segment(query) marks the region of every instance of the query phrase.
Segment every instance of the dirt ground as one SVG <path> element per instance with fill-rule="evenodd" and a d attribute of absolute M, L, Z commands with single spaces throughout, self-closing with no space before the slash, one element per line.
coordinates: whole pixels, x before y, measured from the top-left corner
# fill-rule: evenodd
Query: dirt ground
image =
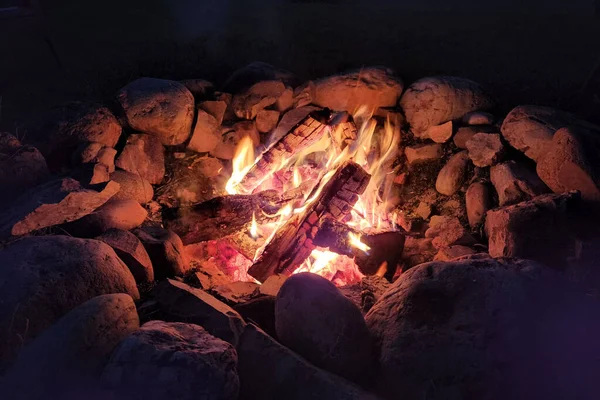
<path fill-rule="evenodd" d="M 600 73 L 590 74 L 600 61 L 600 19 L 585 10 L 557 15 L 553 10 L 516 10 L 512 12 L 489 10 L 410 8 L 379 0 L 343 5 L 341 1 L 325 3 L 266 1 L 229 1 L 226 8 L 220 0 L 195 2 L 192 8 L 185 0 L 170 2 L 166 0 L 44 1 L 45 17 L 42 24 L 24 20 L 12 21 L 0 20 L 0 128 L 13 131 L 16 125 L 54 104 L 69 100 L 93 100 L 108 103 L 116 91 L 127 82 L 143 75 L 171 79 L 204 78 L 219 84 L 235 69 L 255 60 L 265 61 L 291 70 L 306 78 L 318 77 L 352 67 L 376 64 L 391 66 L 408 82 L 427 75 L 442 74 L 465 76 L 484 84 L 499 98 L 501 113 L 518 104 L 531 103 L 561 107 L 596 121 L 600 120 Z M 55 47 L 56 58 L 49 44 Z"/>

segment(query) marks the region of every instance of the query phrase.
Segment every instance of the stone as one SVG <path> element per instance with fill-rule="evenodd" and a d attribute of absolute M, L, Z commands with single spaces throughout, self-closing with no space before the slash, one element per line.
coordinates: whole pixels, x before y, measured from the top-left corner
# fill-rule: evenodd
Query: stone
<path fill-rule="evenodd" d="M 415 213 L 420 217 L 425 220 L 429 218 L 429 217 L 432 213 L 432 208 L 430 204 L 423 202 L 419 202 L 419 206 L 415 209 Z"/>
<path fill-rule="evenodd" d="M 468 155 L 475 166 L 483 168 L 491 166 L 497 163 L 501 158 L 504 151 L 504 147 L 500 139 L 500 134 L 477 133 L 470 138 L 466 143 L 466 147 L 468 151 Z"/>
<path fill-rule="evenodd" d="M 134 200 L 141 204 L 145 204 L 151 201 L 154 196 L 154 192 L 153 188 L 149 182 L 138 174 L 122 170 L 117 170 L 110 174 L 110 179 L 120 185 L 120 190 L 111 198 L 115 200 Z"/>
<path fill-rule="evenodd" d="M 544 154 L 546 153 L 552 141 L 553 134 L 561 128 L 569 126 L 579 126 L 600 129 L 584 121 L 580 120 L 572 114 L 559 110 L 548 107 L 529 105 L 523 105 L 515 108 L 507 115 L 503 122 L 501 129 L 503 137 L 509 142 L 511 146 L 521 151 L 528 157 L 536 161 Z"/>
<path fill-rule="evenodd" d="M 117 99 L 123 109 L 128 125 L 134 130 L 156 136 L 162 144 L 169 146 L 182 144 L 187 140 L 191 132 L 194 116 L 194 98 L 192 94 L 183 84 L 173 81 L 143 77 L 128 84 L 118 92 Z"/>
<path fill-rule="evenodd" d="M 451 120 L 447 122 L 440 125 L 430 126 L 424 134 L 423 137 L 425 138 L 429 138 L 437 143 L 445 143 L 449 141 L 452 137 L 453 131 L 453 124 Z"/>
<path fill-rule="evenodd" d="M 439 249 L 455 245 L 470 245 L 475 243 L 474 239 L 468 231 L 463 227 L 458 218 L 446 216 L 432 216 L 430 221 L 429 228 L 425 233 L 425 237 L 433 239 L 432 243 L 435 248 Z"/>
<path fill-rule="evenodd" d="M 466 218 L 466 208 L 464 204 L 464 195 L 458 193 L 450 197 L 446 197 L 440 202 L 436 205 L 436 209 L 439 213 L 439 215 L 446 216 L 456 217 L 462 220 Z"/>
<path fill-rule="evenodd" d="M 469 187 L 466 192 L 465 198 L 467 215 L 470 227 L 475 229 L 483 224 L 486 214 L 493 206 L 491 189 L 488 184 L 481 182 L 474 182 Z"/>
<path fill-rule="evenodd" d="M 119 229 L 127 231 L 139 227 L 146 220 L 148 213 L 136 200 L 113 200 L 111 199 L 93 212 L 75 221 L 60 226 L 74 236 L 90 238 L 101 234 L 110 229 Z"/>
<path fill-rule="evenodd" d="M 466 125 L 476 126 L 483 125 L 493 125 L 495 121 L 494 115 L 490 113 L 481 111 L 474 111 L 466 114 L 462 117 L 462 122 Z"/>
<path fill-rule="evenodd" d="M 197 100 L 207 98 L 211 96 L 214 93 L 215 89 L 214 85 L 210 82 L 202 79 L 186 79 L 179 82 L 184 85 L 194 97 Z"/>
<path fill-rule="evenodd" d="M 286 87 L 283 93 L 278 99 L 275 104 L 275 109 L 281 113 L 282 113 L 292 108 L 294 104 L 294 90 L 290 87 Z"/>
<path fill-rule="evenodd" d="M 238 118 L 250 120 L 255 118 L 260 111 L 276 103 L 277 99 L 285 92 L 285 85 L 279 80 L 272 81 L 263 81 L 256 83 L 247 89 L 234 95 L 232 105 L 233 111 Z"/>
<path fill-rule="evenodd" d="M 0 190 L 2 193 L 0 200 L 0 205 L 8 204 L 26 191 L 47 180 L 50 176 L 50 172 L 43 156 L 35 147 L 22 144 L 16 137 L 7 133 L 0 133 Z"/>
<path fill-rule="evenodd" d="M 437 161 L 441 159 L 443 155 L 443 148 L 441 144 L 425 144 L 405 148 L 405 154 L 407 161 L 409 165 L 416 165 L 428 163 Z"/>
<path fill-rule="evenodd" d="M 200 289 L 194 288 L 184 283 L 168 279 L 157 286 L 155 297 L 163 317 L 169 321 L 190 323 L 202 326 L 212 335 L 235 345 L 237 344 L 245 324 L 241 316 L 230 307 Z"/>
<path fill-rule="evenodd" d="M 74 168 L 69 171 L 68 176 L 78 181 L 82 184 L 86 186 L 101 184 L 110 181 L 110 174 L 107 166 L 103 164 L 98 163 L 96 164 L 83 164 L 78 166 Z"/>
<path fill-rule="evenodd" d="M 27 346 L 21 352 L 17 361 L 4 378 L 6 385 L 2 392 L 11 399 L 43 399 L 49 396 L 53 398 L 69 398 L 78 391 L 84 393 L 96 382 L 113 351 L 120 342 L 139 328 L 139 319 L 133 299 L 128 294 L 108 294 L 92 298 L 69 312 Z M 35 376 L 35 386 L 31 382 L 31 376 Z"/>
<path fill-rule="evenodd" d="M 223 127 L 224 132 L 221 137 L 221 142 L 209 154 L 215 157 L 226 160 L 231 160 L 235 153 L 237 146 L 242 139 L 249 136 L 256 147 L 260 144 L 260 136 L 254 121 L 241 121 L 236 123 L 231 127 Z"/>
<path fill-rule="evenodd" d="M 204 156 L 196 159 L 193 163 L 192 167 L 198 172 L 204 176 L 208 178 L 214 178 L 220 176 L 224 168 L 223 163 L 216 158 L 208 156 Z"/>
<path fill-rule="evenodd" d="M 483 125 L 473 126 L 460 127 L 457 131 L 453 138 L 453 141 L 456 146 L 461 149 L 467 149 L 466 144 L 475 134 L 480 133 L 498 133 L 499 129 L 495 126 Z"/>
<path fill-rule="evenodd" d="M 86 164 L 97 164 L 97 163 L 105 165 L 110 173 L 115 172 L 115 157 L 117 153 L 116 148 L 108 147 L 101 143 L 96 142 L 82 143 L 72 155 L 71 160 L 73 165 Z"/>
<path fill-rule="evenodd" d="M 580 397 L 591 400 L 596 396 L 597 378 L 589 371 L 598 369 L 600 346 L 595 339 L 600 327 L 594 302 L 580 293 L 572 291 L 561 276 L 548 268 L 529 260 L 471 260 L 426 263 L 403 273 L 367 314 L 366 320 L 378 346 L 381 365 L 381 382 L 379 386 L 386 398 L 395 399 L 427 398 L 432 400 L 477 398 L 484 399 L 570 398 Z M 543 368 L 540 364 L 540 359 L 546 360 Z M 586 343 L 578 347 L 573 343 Z"/>
<path fill-rule="evenodd" d="M 245 302 L 240 303 L 233 306 L 234 310 L 240 314 L 246 322 L 255 324 L 273 338 L 277 338 L 275 323 L 275 302 L 276 300 L 274 296 L 260 296 Z"/>
<path fill-rule="evenodd" d="M 190 150 L 197 152 L 210 152 L 221 142 L 220 125 L 217 120 L 217 119 L 204 110 L 198 110 L 196 122 L 191 139 L 187 147 Z"/>
<path fill-rule="evenodd" d="M 148 254 L 140 240 L 135 235 L 128 231 L 120 229 L 109 229 L 95 239 L 97 239 L 109 245 L 127 266 L 138 284 L 152 282 L 154 278 L 152 263 Z"/>
<path fill-rule="evenodd" d="M 177 234 L 170 230 L 151 226 L 144 226 L 144 227 L 136 229 L 133 232 L 143 244 L 150 257 L 154 271 L 155 279 L 162 279 L 166 277 L 180 276 L 184 275 L 189 268 L 189 266 L 183 256 L 184 252 L 183 243 Z"/>
<path fill-rule="evenodd" d="M 386 278 L 375 275 L 363 277 L 359 282 L 352 284 L 339 287 L 340 292 L 355 304 L 360 309 L 362 314 L 366 314 L 378 299 L 388 290 L 390 283 Z"/>
<path fill-rule="evenodd" d="M 403 266 L 403 270 L 407 270 L 417 265 L 427 262 L 432 261 L 438 250 L 433 245 L 433 239 L 429 238 L 420 238 L 409 236 L 407 236 L 405 242 L 402 256 Z"/>
<path fill-rule="evenodd" d="M 262 62 L 253 62 L 244 67 L 237 70 L 227 79 L 223 86 L 222 91 L 232 93 L 237 93 L 244 89 L 248 88 L 259 82 L 264 81 L 280 80 L 288 86 L 295 87 L 299 81 L 296 75 L 289 71 L 275 67 L 272 65 Z"/>
<path fill-rule="evenodd" d="M 581 128 L 562 128 L 555 133 L 550 144 L 547 148 L 547 151 L 538 158 L 536 169 L 538 175 L 553 192 L 560 193 L 577 190 L 581 193 L 583 200 L 595 203 L 600 203 L 600 134 Z"/>
<path fill-rule="evenodd" d="M 26 192 L 14 201 L 11 208 L 6 209 L 0 216 L 0 237 L 15 236 L 20 236 L 49 227 L 76 220 L 93 212 L 109 200 L 119 189 L 119 185 L 112 181 L 98 185 L 92 188 L 85 188 L 77 181 L 71 178 L 65 178 L 49 181 Z"/>
<path fill-rule="evenodd" d="M 317 366 L 353 381 L 366 382 L 370 379 L 374 360 L 369 334 L 360 310 L 336 288 L 334 284 L 319 275 L 308 273 L 293 274 L 286 280 L 277 296 L 275 307 L 275 317 L 277 336 L 282 343 Z"/>
<path fill-rule="evenodd" d="M 437 177 L 435 187 L 438 192 L 445 195 L 450 196 L 459 191 L 466 179 L 466 175 L 469 159 L 466 151 L 462 151 L 451 156 L 439 173 Z"/>
<path fill-rule="evenodd" d="M 159 139 L 155 136 L 143 134 L 133 134 L 128 137 L 127 142 L 123 150 L 117 159 L 115 165 L 121 169 L 138 175 L 152 184 L 159 184 L 163 181 L 165 173 L 165 159 L 164 148 Z"/>
<path fill-rule="evenodd" d="M 252 282 L 235 281 L 216 286 L 212 288 L 211 292 L 228 303 L 229 304 L 237 304 L 246 302 L 255 297 L 259 294 L 259 284 Z"/>
<path fill-rule="evenodd" d="M 269 277 L 260 285 L 259 290 L 261 294 L 266 295 L 273 296 L 277 296 L 284 282 L 287 280 L 288 276 L 284 274 L 274 274 Z"/>
<path fill-rule="evenodd" d="M 478 253 L 470 247 L 459 245 L 452 246 L 440 249 L 432 261 L 451 261 L 464 256 L 475 254 Z"/>
<path fill-rule="evenodd" d="M 150 321 L 122 341 L 113 354 L 103 373 L 102 379 L 120 398 L 153 399 L 176 399 L 181 400 L 206 399 L 237 400 L 239 390 L 239 380 L 237 372 L 237 355 L 233 346 L 207 333 L 202 327 L 191 324 Z"/>
<path fill-rule="evenodd" d="M 279 343 L 254 325 L 249 324 L 245 328 L 237 347 L 238 359 L 238 371 L 240 378 L 240 400 L 263 399 L 279 399 L 294 400 L 317 399 L 356 400 L 376 400 L 377 396 L 369 393 L 342 378 L 318 368 Z"/>
<path fill-rule="evenodd" d="M 70 165 L 72 153 L 83 143 L 96 142 L 111 148 L 115 147 L 121 135 L 122 128 L 117 119 L 108 108 L 89 102 L 70 102 L 51 109 L 32 122 L 23 126 L 23 132 L 29 143 L 33 144 L 44 156 L 51 170 L 58 171 Z"/>
<path fill-rule="evenodd" d="M 410 125 L 412 131 L 417 137 L 421 137 L 430 127 L 461 118 L 466 114 L 472 111 L 485 110 L 493 107 L 494 101 L 479 84 L 467 79 L 456 77 L 439 76 L 420 79 L 409 86 L 400 99 L 400 105 L 404 111 L 407 121 Z"/>
<path fill-rule="evenodd" d="M 320 110 L 320 108 L 312 106 L 305 106 L 303 107 L 295 108 L 288 111 L 284 113 L 279 123 L 274 131 L 271 136 L 271 143 L 275 142 L 288 133 L 299 123 L 312 112 Z"/>
<path fill-rule="evenodd" d="M 198 104 L 199 109 L 202 110 L 210 115 L 216 119 L 217 125 L 222 125 L 226 111 L 228 107 L 228 103 L 222 100 L 214 100 L 212 101 L 203 101 Z"/>
<path fill-rule="evenodd" d="M 214 261 L 209 259 L 210 260 L 200 263 L 195 263 L 191 266 L 194 272 L 189 281 L 193 284 L 198 285 L 205 290 L 209 290 L 214 287 L 227 284 L 233 281 L 219 269 Z"/>
<path fill-rule="evenodd" d="M 133 277 L 127 267 L 107 244 L 96 240 L 79 239 L 66 236 L 40 236 L 38 237 L 27 237 L 9 244 L 0 252 L 0 288 L 3 300 L 0 304 L 0 370 L 12 362 L 22 346 L 30 342 L 68 312 L 91 298 L 104 294 L 123 293 L 130 295 L 134 300 L 139 300 L 139 293 Z"/>
<path fill-rule="evenodd" d="M 257 114 L 256 119 L 256 127 L 260 133 L 267 133 L 272 131 L 277 125 L 280 116 L 280 112 L 276 110 L 262 110 Z"/>
<path fill-rule="evenodd" d="M 494 166 L 490 170 L 490 179 L 498 195 L 499 205 L 502 206 L 513 204 L 530 199 L 539 195 L 550 192 L 549 190 L 532 169 L 528 168 L 525 164 L 516 162 L 511 160 Z"/>
<path fill-rule="evenodd" d="M 486 215 L 485 232 L 488 238 L 489 254 L 493 257 L 518 257 L 536 260 L 552 266 L 564 267 L 567 257 L 574 252 L 575 244 L 575 233 L 573 228 L 577 223 L 575 218 L 580 202 L 580 195 L 576 192 L 561 194 L 548 194 L 535 197 L 534 199 L 488 211 Z"/>

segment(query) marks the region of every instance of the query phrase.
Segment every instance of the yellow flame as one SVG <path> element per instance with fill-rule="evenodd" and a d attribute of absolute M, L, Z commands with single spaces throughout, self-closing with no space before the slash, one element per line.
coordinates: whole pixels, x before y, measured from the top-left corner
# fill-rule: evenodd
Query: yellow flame
<path fill-rule="evenodd" d="M 356 234 L 352 232 L 349 232 L 348 237 L 349 235 L 349 242 L 351 246 L 355 247 L 360 250 L 361 250 L 367 254 L 370 249 L 370 247 L 361 241 L 361 236 L 360 234 Z"/>
<path fill-rule="evenodd" d="M 250 136 L 246 136 L 241 139 L 236 148 L 232 162 L 232 174 L 225 187 L 228 194 L 239 194 L 237 186 L 241 181 L 252 166 L 255 160 L 254 151 L 254 145 Z"/>
<path fill-rule="evenodd" d="M 255 213 L 253 212 L 251 225 L 249 231 L 252 238 L 256 239 L 258 236 L 258 227 L 256 219 Z"/>

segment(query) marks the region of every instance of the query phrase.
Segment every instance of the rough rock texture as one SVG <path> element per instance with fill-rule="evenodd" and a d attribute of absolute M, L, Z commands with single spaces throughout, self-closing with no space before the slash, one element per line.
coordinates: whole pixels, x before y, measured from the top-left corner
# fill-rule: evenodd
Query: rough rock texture
<path fill-rule="evenodd" d="M 334 284 L 319 275 L 308 273 L 299 273 L 287 278 L 277 296 L 275 311 L 276 330 L 279 338 L 283 344 L 307 359 L 317 366 L 354 381 L 368 381 L 374 364 L 374 358 L 371 341 L 360 310 L 337 289 Z"/>
<path fill-rule="evenodd" d="M 433 239 L 432 243 L 434 247 L 438 249 L 455 245 L 467 245 L 474 244 L 475 240 L 464 227 L 463 227 L 458 218 L 446 216 L 433 216 L 430 221 L 429 228 L 425 233 L 425 237 Z"/>
<path fill-rule="evenodd" d="M 298 80 L 294 73 L 278 68 L 266 63 L 257 61 L 251 63 L 246 66 L 235 71 L 222 86 L 222 91 L 232 93 L 236 93 L 253 85 L 261 81 L 280 80 L 289 86 L 296 87 Z"/>
<path fill-rule="evenodd" d="M 493 114 L 486 112 L 479 111 L 475 111 L 465 114 L 462 119 L 462 122 L 467 125 L 473 125 L 477 126 L 482 125 L 491 125 L 495 122 L 495 118 Z"/>
<path fill-rule="evenodd" d="M 579 398 L 589 400 L 597 397 L 597 379 L 592 371 L 598 369 L 600 345 L 596 339 L 599 329 L 597 308 L 587 299 L 569 291 L 563 280 L 545 267 L 526 261 L 488 260 L 427 263 L 414 268 L 401 276 L 367 314 L 366 321 L 380 348 L 382 389 L 389 399 L 488 399 L 492 400 L 536 398 L 553 399 Z"/>
<path fill-rule="evenodd" d="M 409 165 L 417 165 L 440 160 L 443 155 L 443 148 L 441 144 L 425 144 L 405 148 L 405 154 L 407 161 Z"/>
<path fill-rule="evenodd" d="M 110 179 L 114 181 L 120 185 L 120 190 L 111 198 L 114 200 L 127 200 L 129 199 L 134 200 L 141 204 L 147 203 L 153 199 L 154 191 L 150 183 L 146 179 L 142 178 L 139 174 L 121 170 L 117 170 L 110 174 Z"/>
<path fill-rule="evenodd" d="M 434 261 L 449 261 L 469 255 L 478 253 L 473 249 L 469 247 L 460 245 L 455 245 L 446 248 L 440 249 L 434 258 Z"/>
<path fill-rule="evenodd" d="M 501 158 L 504 148 L 499 135 L 500 134 L 477 133 L 470 138 L 465 144 L 468 151 L 469 157 L 475 166 L 480 167 L 488 167 L 497 163 Z"/>
<path fill-rule="evenodd" d="M 62 225 L 65 230 L 75 236 L 89 238 L 100 235 L 110 229 L 119 229 L 127 231 L 138 227 L 143 223 L 148 215 L 148 213 L 136 200 L 113 200 L 111 199 L 93 212 L 75 221 Z"/>
<path fill-rule="evenodd" d="M 474 229 L 483 223 L 487 212 L 489 210 L 493 207 L 491 189 L 487 183 L 479 182 L 473 182 L 466 191 L 465 199 L 467 216 L 468 217 L 469 225 Z"/>
<path fill-rule="evenodd" d="M 109 109 L 98 104 L 86 102 L 70 102 L 54 108 L 42 115 L 36 120 L 26 125 L 23 129 L 27 141 L 35 146 L 44 156 L 51 170 L 59 170 L 70 165 L 71 155 L 82 143 L 94 142 L 101 143 L 108 147 L 114 147 L 118 142 L 122 129 L 116 118 Z"/>
<path fill-rule="evenodd" d="M 312 100 L 312 104 L 337 111 L 355 112 L 359 107 L 364 106 L 370 111 L 374 111 L 381 107 L 390 107 L 395 106 L 403 91 L 403 83 L 401 79 L 395 76 L 392 70 L 382 67 L 367 67 L 359 70 L 355 70 L 317 80 L 307 88 L 308 94 Z"/>
<path fill-rule="evenodd" d="M 539 157 L 536 169 L 539 176 L 554 193 L 560 193 L 575 190 L 580 191 L 584 200 L 600 203 L 600 132 L 594 132 L 578 128 L 563 128 L 556 132 L 546 152 Z"/>
<path fill-rule="evenodd" d="M 76 220 L 89 214 L 108 201 L 119 189 L 119 185 L 112 181 L 104 184 L 96 185 L 94 190 L 85 188 L 76 180 L 69 178 L 51 180 L 26 192 L 14 201 L 11 208 L 6 209 L 0 216 L 0 236 L 20 236 L 48 227 Z"/>
<path fill-rule="evenodd" d="M 120 259 L 126 264 L 138 284 L 143 283 L 154 281 L 154 274 L 152 264 L 148 254 L 140 240 L 133 234 L 125 230 L 117 229 L 109 229 L 96 239 L 101 241 L 111 246 Z"/>
<path fill-rule="evenodd" d="M 107 167 L 109 174 L 115 171 L 115 157 L 117 153 L 116 149 L 97 142 L 91 142 L 89 143 L 84 143 L 79 146 L 71 156 L 71 161 L 73 165 L 86 164 L 92 163 L 93 164 L 102 164 Z"/>
<path fill-rule="evenodd" d="M 280 112 L 276 110 L 262 110 L 257 114 L 256 119 L 256 127 L 259 132 L 263 133 L 267 133 L 272 131 L 277 125 L 280 116 Z"/>
<path fill-rule="evenodd" d="M 485 230 L 489 243 L 489 254 L 493 257 L 519 257 L 542 261 L 549 265 L 560 267 L 564 267 L 566 258 L 574 252 L 575 239 L 572 228 L 577 222 L 574 217 L 580 204 L 580 196 L 575 192 L 563 194 L 551 194 L 540 196 L 528 201 L 488 211 L 486 217 Z"/>
<path fill-rule="evenodd" d="M 107 244 L 94 240 L 77 239 L 66 236 L 46 236 L 42 237 L 27 237 L 12 243 L 0 251 L 0 290 L 3 300 L 0 304 L 0 370 L 12 361 L 22 345 L 27 344 L 69 311 L 86 301 L 98 295 L 114 293 L 127 293 L 136 300 L 140 297 L 134 279 L 127 267 Z"/>
<path fill-rule="evenodd" d="M 157 227 L 147 226 L 142 228 L 136 229 L 133 232 L 143 244 L 151 259 L 156 279 L 162 279 L 166 277 L 170 277 L 183 275 L 189 268 L 188 264 L 183 255 L 184 251 L 183 244 L 179 236 L 170 230 Z"/>
<path fill-rule="evenodd" d="M 196 122 L 191 139 L 187 146 L 190 150 L 198 152 L 210 152 L 221 142 L 220 124 L 214 116 L 203 110 L 198 110 Z"/>
<path fill-rule="evenodd" d="M 213 156 L 225 160 L 231 160 L 235 153 L 236 147 L 243 138 L 248 137 L 252 139 L 254 146 L 258 146 L 260 143 L 260 136 L 254 121 L 240 121 L 229 127 L 223 127 L 223 133 L 221 137 L 220 142 L 209 154 Z"/>
<path fill-rule="evenodd" d="M 214 100 L 210 101 L 203 101 L 198 104 L 199 109 L 197 112 L 201 110 L 205 111 L 205 112 L 214 117 L 218 125 L 222 125 L 228 106 L 228 102 L 221 100 Z"/>
<path fill-rule="evenodd" d="M 424 78 L 417 81 L 410 85 L 400 100 L 400 105 L 404 111 L 405 115 L 413 133 L 418 136 L 422 135 L 430 127 L 463 117 L 468 112 L 487 109 L 493 106 L 493 101 L 480 85 L 467 79 L 441 76 Z"/>
<path fill-rule="evenodd" d="M 241 119 L 254 119 L 260 111 L 271 105 L 275 104 L 277 100 L 285 91 L 285 85 L 279 80 L 262 81 L 255 84 L 245 90 L 234 95 L 232 103 L 233 110 L 236 116 Z"/>
<path fill-rule="evenodd" d="M 374 304 L 390 286 L 390 282 L 386 278 L 375 275 L 363 277 L 360 282 L 353 284 L 339 287 L 340 292 L 355 304 L 361 311 L 363 315 L 367 313 Z"/>
<path fill-rule="evenodd" d="M 452 137 L 453 131 L 453 124 L 451 120 L 447 122 L 440 125 L 430 126 L 424 134 L 423 136 L 432 140 L 437 143 L 445 143 L 449 141 Z"/>
<path fill-rule="evenodd" d="M 155 400 L 169 399 L 186 400 L 206 399 L 233 400 L 238 399 L 239 381 L 237 370 L 237 354 L 232 345 L 210 335 L 200 326 L 182 323 L 169 323 L 161 321 L 152 321 L 145 324 L 121 343 L 112 356 L 103 373 L 103 379 L 121 398 Z"/>
<path fill-rule="evenodd" d="M 2 390 L 6 398 L 27 400 L 55 398 L 76 398 L 75 394 L 80 391 L 84 393 L 89 392 L 100 376 L 106 363 L 119 342 L 139 328 L 139 319 L 133 299 L 128 294 L 108 294 L 96 297 L 71 310 L 30 344 L 20 353 L 18 361 L 4 378 L 6 385 Z M 32 384 L 32 377 L 35 377 L 35 384 Z"/>
<path fill-rule="evenodd" d="M 466 144 L 475 134 L 480 133 L 498 133 L 499 131 L 498 127 L 487 125 L 482 125 L 478 126 L 472 126 L 460 127 L 455 134 L 453 138 L 453 141 L 456 146 L 461 149 L 467 149 Z"/>
<path fill-rule="evenodd" d="M 200 325 L 211 334 L 234 345 L 238 343 L 239 337 L 245 324 L 240 315 L 228 306 L 202 290 L 194 288 L 184 283 L 168 279 L 160 284 L 156 291 L 156 299 L 163 318 L 170 321 L 184 322 Z"/>
<path fill-rule="evenodd" d="M 117 98 L 123 109 L 128 123 L 132 129 L 158 137 L 163 145 L 176 145 L 181 144 L 187 140 L 190 134 L 194 116 L 194 98 L 192 94 L 183 84 L 173 81 L 150 78 L 140 78 L 130 83 L 119 91 Z"/>
<path fill-rule="evenodd" d="M 240 400 L 269 399 L 304 400 L 308 399 L 323 400 L 377 400 L 376 396 L 368 393 L 340 377 L 317 368 L 287 348 L 282 345 L 253 325 L 246 325 L 237 348 L 239 361 L 238 368 L 240 379 Z"/>
<path fill-rule="evenodd" d="M 24 192 L 48 179 L 50 172 L 43 156 L 37 149 L 31 146 L 24 145 L 15 137 L 7 133 L 0 133 L 0 191 L 3 195 L 0 199 L 0 205 L 8 204 Z"/>
<path fill-rule="evenodd" d="M 508 205 L 517 203 L 521 201 L 528 200 L 536 196 L 549 192 L 548 188 L 539 178 L 534 171 L 530 169 L 524 164 L 517 162 L 511 160 L 494 166 L 490 170 L 490 178 L 493 185 L 497 192 L 500 206 Z"/>
<path fill-rule="evenodd" d="M 592 125 L 578 119 L 572 114 L 559 110 L 548 107 L 529 105 L 523 105 L 515 108 L 507 115 L 503 122 L 501 130 L 504 138 L 509 142 L 511 146 L 523 152 L 527 156 L 535 161 L 542 155 L 546 153 L 556 131 L 561 128 L 573 125 L 582 126 L 592 126 Z"/>
<path fill-rule="evenodd" d="M 440 171 L 436 180 L 436 189 L 439 193 L 450 196 L 457 192 L 463 185 L 466 179 L 466 174 L 469 158 L 466 151 L 462 151 L 450 157 L 445 166 Z"/>
<path fill-rule="evenodd" d="M 138 175 L 152 184 L 158 184 L 162 182 L 165 174 L 165 163 L 164 148 L 159 139 L 155 136 L 142 134 L 133 134 L 128 137 L 127 142 L 123 150 L 116 160 L 116 166 L 124 170 Z"/>
<path fill-rule="evenodd" d="M 196 100 L 200 100 L 206 98 L 210 96 L 214 93 L 215 88 L 212 82 L 201 79 L 189 79 L 180 81 L 192 94 Z"/>

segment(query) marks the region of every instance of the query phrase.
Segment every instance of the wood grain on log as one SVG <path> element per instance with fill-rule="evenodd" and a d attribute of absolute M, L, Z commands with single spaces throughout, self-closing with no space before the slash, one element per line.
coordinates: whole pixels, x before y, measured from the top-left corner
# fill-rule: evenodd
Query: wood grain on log
<path fill-rule="evenodd" d="M 365 191 L 371 176 L 357 164 L 350 161 L 340 167 L 325 185 L 317 196 L 307 207 L 304 211 L 291 217 L 277 232 L 265 248 L 254 265 L 249 269 L 248 273 L 262 282 L 272 275 L 278 273 L 290 274 L 302 264 L 315 247 L 313 242 L 318 232 L 320 222 L 327 217 L 339 220 L 349 213 L 360 195 Z"/>

